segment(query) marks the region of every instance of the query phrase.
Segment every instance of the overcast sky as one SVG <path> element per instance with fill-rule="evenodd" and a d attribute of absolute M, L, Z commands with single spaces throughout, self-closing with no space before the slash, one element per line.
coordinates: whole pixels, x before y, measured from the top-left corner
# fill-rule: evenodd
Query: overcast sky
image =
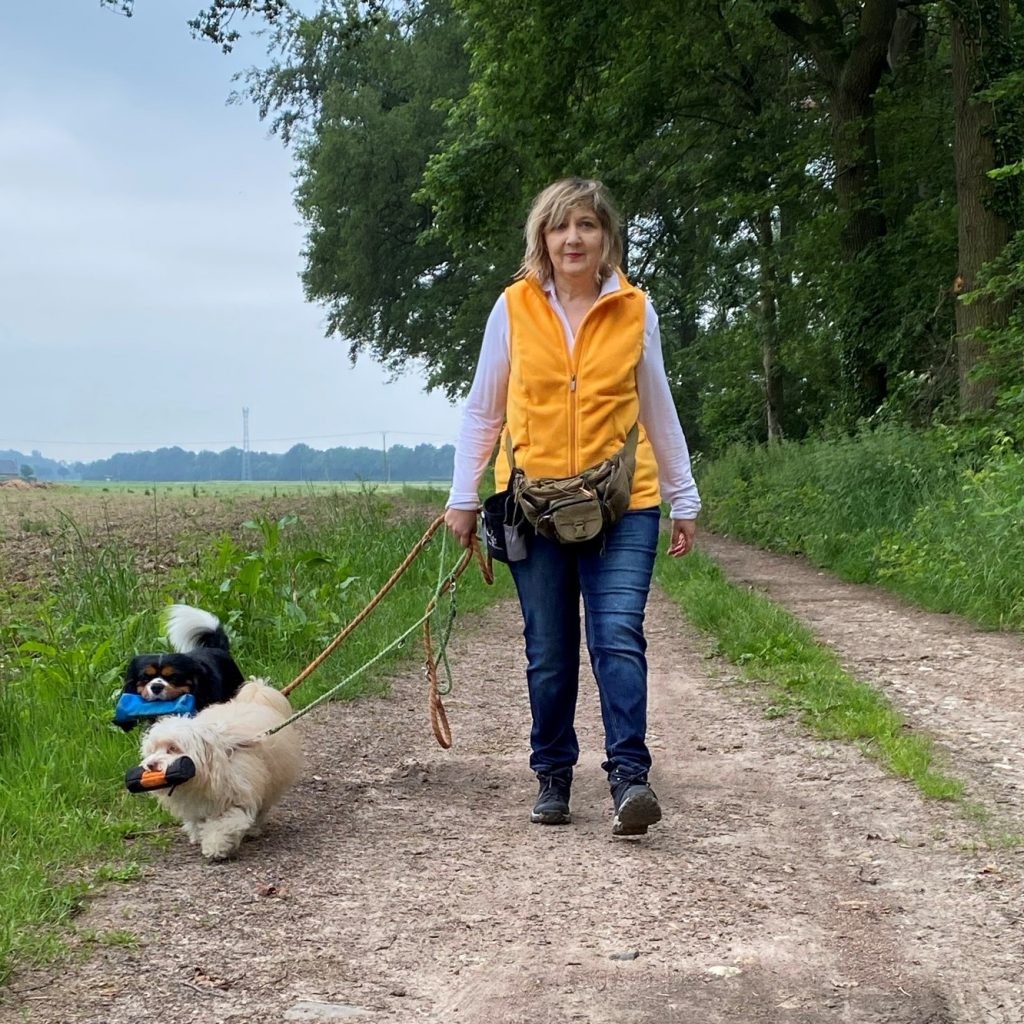
<path fill-rule="evenodd" d="M 280 452 L 301 441 L 317 448 L 382 444 L 445 444 L 455 439 L 459 412 L 439 394 L 425 395 L 415 374 L 393 381 L 366 357 L 350 367 L 344 342 L 324 339 L 322 310 L 304 302 L 299 278 L 303 231 L 293 204 L 290 154 L 268 134 L 251 105 L 226 105 L 234 73 L 259 60 L 263 47 L 249 41 L 240 54 L 225 56 L 211 43 L 192 39 L 185 23 L 203 6 L 202 0 L 138 0 L 131 20 L 100 8 L 98 0 L 5 0 L 0 7 L 0 446 L 72 462 L 170 445 L 218 451 L 242 443 L 243 407 L 248 406 L 251 449 Z"/>

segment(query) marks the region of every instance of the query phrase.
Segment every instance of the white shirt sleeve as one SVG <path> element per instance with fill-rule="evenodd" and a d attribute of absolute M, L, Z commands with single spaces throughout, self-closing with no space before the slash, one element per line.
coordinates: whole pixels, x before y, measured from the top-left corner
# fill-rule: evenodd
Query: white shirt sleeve
<path fill-rule="evenodd" d="M 659 479 L 663 500 L 669 504 L 671 519 L 692 519 L 697 517 L 701 507 L 698 491 L 693 478 L 688 448 L 671 393 L 664 366 L 658 318 L 649 300 L 646 300 L 644 351 L 637 369 L 637 385 L 640 402 L 639 418 L 651 443 L 659 469 Z"/>
<path fill-rule="evenodd" d="M 490 460 L 504 422 L 510 366 L 508 338 L 509 334 L 509 320 L 505 297 L 503 292 L 493 307 L 486 324 L 479 358 L 472 386 L 464 408 L 455 450 L 453 481 L 446 507 L 473 510 L 480 508 L 479 483 Z"/>

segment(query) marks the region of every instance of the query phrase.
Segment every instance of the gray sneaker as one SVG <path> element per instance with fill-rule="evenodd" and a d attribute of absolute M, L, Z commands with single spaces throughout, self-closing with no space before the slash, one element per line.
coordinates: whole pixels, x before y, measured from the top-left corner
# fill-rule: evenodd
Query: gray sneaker
<path fill-rule="evenodd" d="M 656 796 L 643 775 L 631 778 L 614 777 L 611 781 L 611 788 L 615 811 L 612 824 L 612 835 L 617 836 L 634 836 L 646 834 L 649 826 L 661 821 L 662 813 Z"/>
<path fill-rule="evenodd" d="M 544 774 L 538 773 L 539 789 L 538 796 L 530 816 L 530 822 L 549 825 L 571 824 L 571 815 L 569 805 L 570 792 L 572 775 L 561 773 Z"/>

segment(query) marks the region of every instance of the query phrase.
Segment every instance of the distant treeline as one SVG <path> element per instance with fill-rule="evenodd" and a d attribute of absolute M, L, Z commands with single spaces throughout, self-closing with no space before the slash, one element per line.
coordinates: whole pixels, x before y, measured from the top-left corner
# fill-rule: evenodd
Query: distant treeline
<path fill-rule="evenodd" d="M 197 453 L 176 447 L 130 453 L 118 453 L 109 458 L 92 462 L 61 463 L 44 457 L 36 450 L 29 456 L 13 451 L 0 453 L 0 459 L 9 459 L 19 467 L 27 465 L 37 479 L 56 480 L 62 479 L 154 481 L 262 480 L 266 481 L 325 480 L 411 481 L 450 480 L 453 469 L 454 447 L 423 444 L 410 448 L 400 445 L 384 448 L 332 448 L 322 452 L 300 443 L 284 453 L 249 452 L 248 471 L 244 472 L 242 448 L 233 447 L 221 452 L 203 451 Z"/>

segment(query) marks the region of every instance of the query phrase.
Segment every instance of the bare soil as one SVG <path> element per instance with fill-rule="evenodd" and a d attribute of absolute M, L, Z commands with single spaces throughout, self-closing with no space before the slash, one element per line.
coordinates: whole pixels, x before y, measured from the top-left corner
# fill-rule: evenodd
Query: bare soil
<path fill-rule="evenodd" d="M 394 678 L 391 697 L 322 708 L 304 720 L 308 770 L 261 839 L 247 843 L 233 862 L 207 866 L 180 835 L 138 882 L 109 888 L 89 904 L 76 926 L 103 935 L 136 934 L 138 946 L 102 945 L 76 964 L 19 974 L 0 996 L 0 1021 L 42 1024 L 166 1024 L 351 1019 L 396 1024 L 461 1021 L 467 1024 L 721 1024 L 734 1022 L 939 1024 L 1024 1023 L 1024 855 L 1016 845 L 991 846 L 957 806 L 924 801 L 909 784 L 892 779 L 856 749 L 807 738 L 792 721 L 766 719 L 757 692 L 738 684 L 664 596 L 654 593 L 648 611 L 653 777 L 666 819 L 640 840 L 612 839 L 595 687 L 585 684 L 577 719 L 583 752 L 574 787 L 572 826 L 544 828 L 527 822 L 536 786 L 527 769 L 528 715 L 518 609 L 511 602 L 459 619 L 450 650 L 456 686 L 446 701 L 455 745 L 442 751 L 429 731 L 423 675 L 415 663 Z M 797 559 L 769 555 L 716 537 L 703 543 L 733 577 L 758 587 L 805 618 L 858 675 L 884 688 L 914 727 L 933 734 L 977 797 L 1019 830 L 1024 819 L 1020 752 L 1024 650 L 1020 638 L 979 632 L 953 617 L 921 613 L 874 589 L 839 583 Z"/>
<path fill-rule="evenodd" d="M 72 557 L 94 557 L 107 549 L 132 550 L 141 573 L 159 574 L 174 566 L 198 560 L 202 550 L 209 546 L 210 537 L 220 534 L 244 537 L 240 522 L 257 515 L 275 518 L 291 511 L 307 517 L 315 514 L 318 502 L 294 495 L 273 497 L 249 495 L 226 497 L 153 492 L 142 486 L 136 491 L 84 491 L 10 480 L 0 488 L 0 580 L 5 586 L 44 591 L 59 574 L 62 560 Z"/>

